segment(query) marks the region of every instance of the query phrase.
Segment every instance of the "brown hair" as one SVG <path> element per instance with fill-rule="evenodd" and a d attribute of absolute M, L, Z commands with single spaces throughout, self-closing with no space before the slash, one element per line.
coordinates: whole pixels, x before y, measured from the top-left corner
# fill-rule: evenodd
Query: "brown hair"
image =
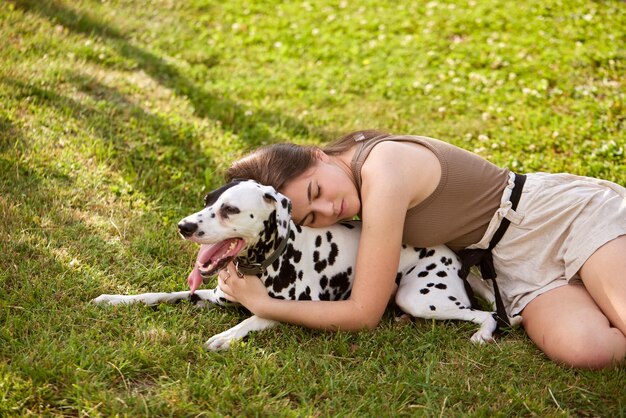
<path fill-rule="evenodd" d="M 362 142 L 366 142 L 376 137 L 384 135 L 389 135 L 389 133 L 381 130 L 369 129 L 371 130 L 362 130 L 349 133 L 336 140 L 322 150 L 328 155 L 337 155 L 342 153 L 353 147 L 357 141 Z"/>
<path fill-rule="evenodd" d="M 355 141 L 367 141 L 375 137 L 387 134 L 386 132 L 377 130 L 363 130 L 350 133 L 341 137 L 326 147 L 321 149 L 315 146 L 305 146 L 287 143 L 273 144 L 259 148 L 246 156 L 232 163 L 225 173 L 225 178 L 227 182 L 237 179 L 251 179 L 265 185 L 269 185 L 280 191 L 286 186 L 289 181 L 297 177 L 314 165 L 317 158 L 316 154 L 321 151 L 329 155 L 337 155 L 346 151 L 355 145 Z"/>

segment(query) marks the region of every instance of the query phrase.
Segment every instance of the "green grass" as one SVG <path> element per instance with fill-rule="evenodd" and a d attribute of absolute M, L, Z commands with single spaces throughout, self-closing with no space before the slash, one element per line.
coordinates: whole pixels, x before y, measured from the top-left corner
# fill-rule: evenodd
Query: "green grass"
<path fill-rule="evenodd" d="M 262 144 L 280 141 L 322 144 L 349 130 L 374 127 L 441 138 L 520 172 L 559 171 L 601 177 L 626 185 L 625 59 L 626 7 L 622 1 L 462 1 L 398 2 L 377 0 L 288 2 L 191 0 L 187 1 L 0 1 L 0 416 L 507 416 L 626 416 L 625 368 L 598 372 L 569 370 L 546 360 L 520 329 L 483 348 L 468 343 L 475 326 L 465 323 L 395 322 L 390 312 L 374 333 L 325 333 L 287 326 L 259 334 L 226 353 L 205 353 L 202 342 L 244 318 L 244 312 L 218 309 L 198 310 L 184 303 L 177 306 L 102 308 L 88 303 L 99 294 L 183 289 L 197 248 L 176 236 L 176 221 L 201 206 L 203 193 L 223 183 L 221 173 L 233 159 Z"/>

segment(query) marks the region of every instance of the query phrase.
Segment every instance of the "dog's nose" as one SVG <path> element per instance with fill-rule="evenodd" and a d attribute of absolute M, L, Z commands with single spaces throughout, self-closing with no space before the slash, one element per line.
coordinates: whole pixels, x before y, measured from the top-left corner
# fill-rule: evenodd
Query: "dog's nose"
<path fill-rule="evenodd" d="M 179 232 L 185 237 L 188 238 L 192 236 L 194 232 L 198 229 L 198 224 L 193 222 L 181 221 L 178 225 Z"/>

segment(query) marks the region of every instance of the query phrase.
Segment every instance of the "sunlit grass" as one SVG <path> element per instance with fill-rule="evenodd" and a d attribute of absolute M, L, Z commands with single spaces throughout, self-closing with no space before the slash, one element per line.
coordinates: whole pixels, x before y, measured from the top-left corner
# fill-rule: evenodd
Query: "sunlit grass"
<path fill-rule="evenodd" d="M 203 194 L 222 183 L 222 172 L 234 158 L 259 145 L 280 141 L 321 144 L 349 130 L 373 127 L 442 138 L 519 172 L 562 171 L 601 177 L 626 185 L 624 2 L 612 1 L 442 1 L 420 2 L 342 1 L 288 2 L 262 1 L 11 1 L 0 2 L 0 381 L 0 416 L 193 416 L 197 415 L 296 416 L 519 416 L 623 416 L 626 408 L 623 388 L 624 368 L 600 372 L 572 371 L 548 361 L 520 330 L 480 348 L 468 343 L 475 326 L 465 323 L 395 322 L 390 312 L 374 333 L 325 333 L 287 326 L 259 334 L 226 353 L 205 353 L 202 342 L 247 317 L 243 311 L 178 306 L 102 308 L 88 304 L 98 294 L 181 290 L 197 249 L 175 235 L 175 222 L 201 205 Z"/>

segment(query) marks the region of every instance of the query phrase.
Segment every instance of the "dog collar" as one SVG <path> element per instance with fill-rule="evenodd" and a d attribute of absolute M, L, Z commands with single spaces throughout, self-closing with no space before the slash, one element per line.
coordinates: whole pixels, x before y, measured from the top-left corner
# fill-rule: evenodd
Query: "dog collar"
<path fill-rule="evenodd" d="M 288 242 L 291 230 L 291 224 L 290 220 L 287 224 L 287 230 L 285 235 L 278 246 L 275 250 L 270 256 L 260 263 L 255 263 L 247 264 L 239 262 L 236 262 L 236 267 L 238 274 L 240 273 L 244 275 L 255 275 L 264 273 L 267 268 L 282 254 L 286 247 Z"/>

